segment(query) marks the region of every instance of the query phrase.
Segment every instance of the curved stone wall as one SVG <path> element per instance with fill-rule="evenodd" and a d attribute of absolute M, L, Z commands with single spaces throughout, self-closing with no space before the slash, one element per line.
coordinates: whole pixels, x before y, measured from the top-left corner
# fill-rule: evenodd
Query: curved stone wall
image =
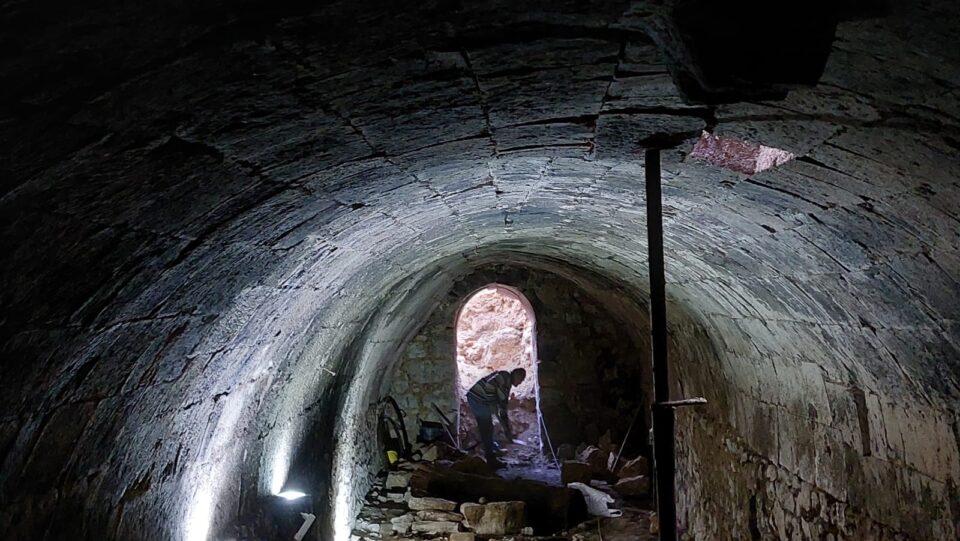
<path fill-rule="evenodd" d="M 720 539 L 738 532 L 824 532 L 851 537 L 952 539 L 957 533 L 957 401 L 960 153 L 960 52 L 952 44 L 956 5 L 937 0 L 883 18 L 842 23 L 821 84 L 791 92 L 785 101 L 692 108 L 681 101 L 642 26 L 644 4 L 577 2 L 533 7 L 522 2 L 397 4 L 375 10 L 358 1 L 320 7 L 159 3 L 61 11 L 7 2 L 0 22 L 17 55 L 0 60 L 3 88 L 0 218 L 0 284 L 0 529 L 15 538 L 195 539 L 244 527 L 269 529 L 266 502 L 291 476 L 309 480 L 324 534 L 342 532 L 376 454 L 365 433 L 388 366 L 462 271 L 501 258 L 592 272 L 643 298 L 646 264 L 640 138 L 663 131 L 687 138 L 663 159 L 667 267 L 678 395 L 705 395 L 711 405 L 680 417 L 680 504 L 688 531 Z M 797 159 L 747 177 L 687 157 L 702 129 L 790 151 Z"/>

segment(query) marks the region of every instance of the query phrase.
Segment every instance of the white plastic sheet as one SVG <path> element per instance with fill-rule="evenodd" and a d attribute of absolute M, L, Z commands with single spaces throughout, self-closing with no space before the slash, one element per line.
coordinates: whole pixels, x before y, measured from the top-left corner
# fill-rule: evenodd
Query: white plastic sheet
<path fill-rule="evenodd" d="M 595 516 L 608 517 L 613 518 L 622 516 L 622 511 L 618 509 L 610 509 L 608 504 L 615 501 L 613 497 L 604 492 L 579 482 L 568 483 L 568 487 L 579 491 L 583 495 L 587 505 L 589 514 Z"/>

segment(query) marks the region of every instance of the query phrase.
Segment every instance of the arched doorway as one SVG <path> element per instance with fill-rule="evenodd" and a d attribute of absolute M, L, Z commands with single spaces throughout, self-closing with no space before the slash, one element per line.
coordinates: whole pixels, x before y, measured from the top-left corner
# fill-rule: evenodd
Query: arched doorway
<path fill-rule="evenodd" d="M 466 393 L 475 382 L 494 371 L 522 368 L 528 373 L 523 383 L 512 389 L 509 405 L 510 422 L 516 437 L 524 443 L 506 447 L 505 461 L 509 463 L 511 457 L 528 460 L 541 452 L 538 367 L 535 315 L 529 302 L 517 289 L 492 282 L 468 296 L 458 312 L 455 321 L 456 339 L 457 389 L 459 405 L 458 439 L 461 447 L 481 452 L 474 418 L 465 399 Z M 504 440 L 501 428 L 495 428 L 495 438 L 503 444 Z"/>

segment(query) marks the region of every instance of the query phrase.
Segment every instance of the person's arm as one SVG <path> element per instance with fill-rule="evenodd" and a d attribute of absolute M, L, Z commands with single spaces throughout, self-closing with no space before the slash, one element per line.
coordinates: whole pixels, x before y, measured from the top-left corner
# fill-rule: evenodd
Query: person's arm
<path fill-rule="evenodd" d="M 508 404 L 512 385 L 510 380 L 506 379 L 497 389 L 498 399 L 498 416 L 501 425 L 508 440 L 512 442 L 515 438 L 511 428 L 508 411 Z"/>
<path fill-rule="evenodd" d="M 516 439 L 512 431 L 509 418 L 508 409 L 508 403 L 509 395 L 507 400 L 502 401 L 498 406 L 498 415 L 501 425 L 508 440 L 512 442 Z"/>

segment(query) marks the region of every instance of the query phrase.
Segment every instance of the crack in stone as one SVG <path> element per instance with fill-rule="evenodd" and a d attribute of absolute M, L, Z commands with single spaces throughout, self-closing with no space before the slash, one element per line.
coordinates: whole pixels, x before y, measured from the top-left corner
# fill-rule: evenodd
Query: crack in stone
<path fill-rule="evenodd" d="M 801 232 L 795 229 L 793 231 L 811 245 L 826 256 L 845 271 L 847 272 L 851 272 L 851 269 L 846 266 L 839 260 L 834 257 L 831 253 L 809 238 L 801 233 Z"/>
<path fill-rule="evenodd" d="M 271 198 L 292 187 L 285 185 L 274 185 L 251 201 L 223 217 L 207 224 L 194 239 L 188 242 L 173 259 L 162 268 L 161 273 L 173 269 L 182 263 L 207 241 L 211 239 L 233 221 L 243 215 L 258 207 Z M 157 307 L 158 310 L 162 308 L 163 303 Z"/>
<path fill-rule="evenodd" d="M 483 86 L 473 65 L 468 51 L 466 47 L 461 47 L 457 50 L 463 59 L 473 80 L 478 102 L 484 119 L 484 124 L 487 136 L 492 146 L 495 161 L 500 154 L 494 128 L 490 118 L 490 109 Z M 499 191 L 497 187 L 497 177 L 490 160 L 488 159 L 485 164 L 489 178 L 492 179 L 495 195 L 498 195 Z"/>
<path fill-rule="evenodd" d="M 743 182 L 775 191 L 792 197 L 824 210 L 828 210 L 836 207 L 838 205 L 830 204 L 825 205 L 807 198 L 795 192 L 776 186 L 755 180 L 751 177 L 747 177 L 742 180 Z"/>
<path fill-rule="evenodd" d="M 454 39 L 445 44 L 440 44 L 430 49 L 439 52 L 455 52 L 463 48 L 478 50 L 502 45 L 530 43 L 550 39 L 592 39 L 600 41 L 617 42 L 628 40 L 639 43 L 653 44 L 653 40 L 644 32 L 624 27 L 599 26 L 595 27 L 538 21 L 529 21 L 522 23 L 499 27 L 491 31 L 469 33 L 461 33 Z"/>

